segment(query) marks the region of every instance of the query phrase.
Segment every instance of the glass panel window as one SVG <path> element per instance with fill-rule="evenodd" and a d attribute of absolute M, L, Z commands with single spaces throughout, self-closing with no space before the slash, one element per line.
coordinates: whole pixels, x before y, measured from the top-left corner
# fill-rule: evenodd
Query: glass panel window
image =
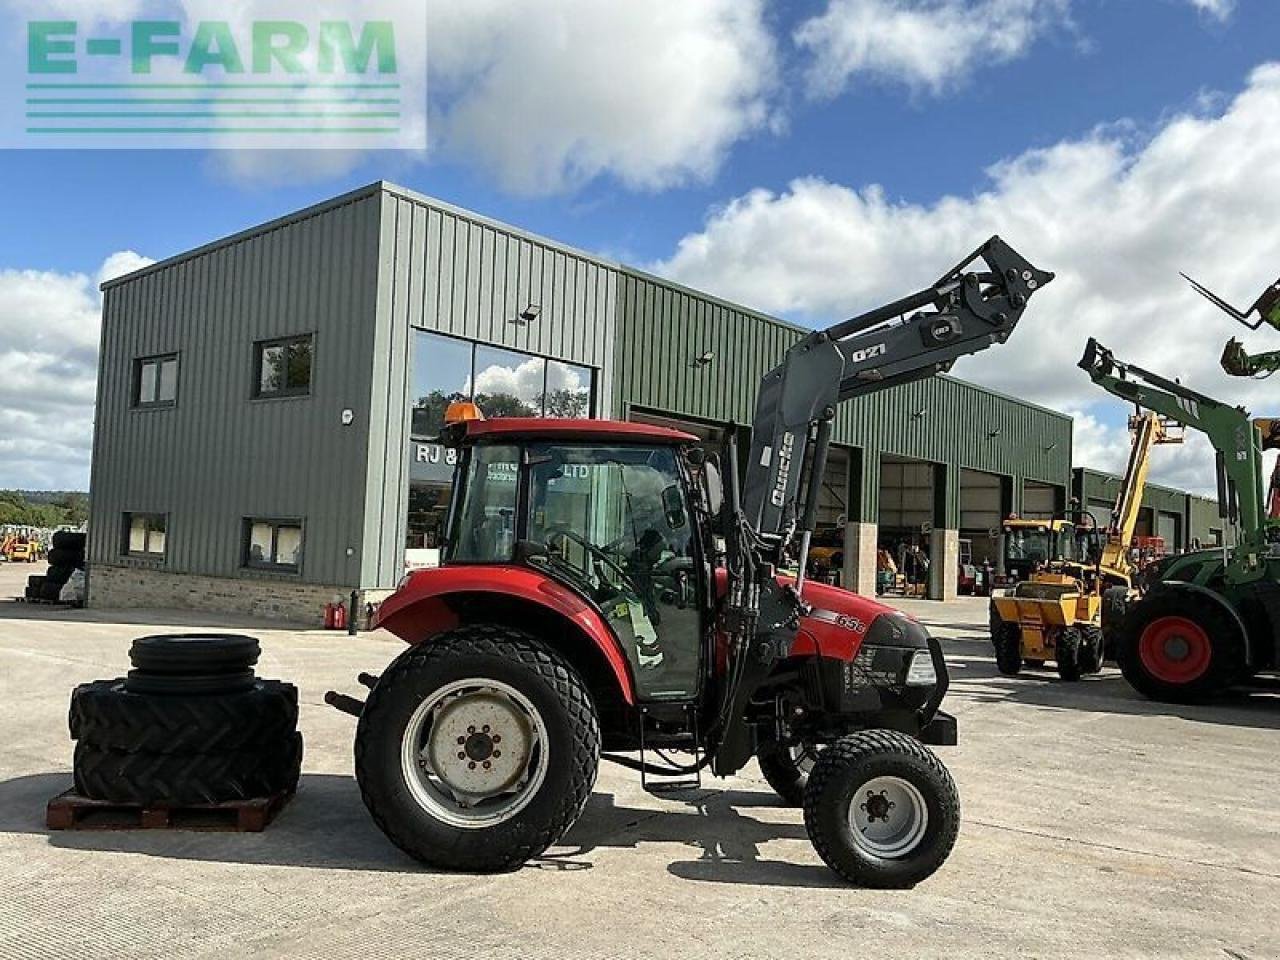
<path fill-rule="evenodd" d="M 519 452 L 517 447 L 497 445 L 477 445 L 471 451 L 462 499 L 455 521 L 451 546 L 451 560 L 458 562 L 505 562 L 511 559 L 515 538 L 515 521 Z"/>
<path fill-rule="evenodd" d="M 166 541 L 166 516 L 161 514 L 127 513 L 124 517 L 124 544 L 123 551 L 126 555 L 142 557 L 150 559 L 162 559 L 165 553 Z"/>
<path fill-rule="evenodd" d="M 280 340 L 259 342 L 256 346 L 256 379 L 255 396 L 262 397 L 305 395 L 310 392 L 313 352 L 313 343 L 311 335 Z"/>
<path fill-rule="evenodd" d="M 303 534 L 301 520 L 281 520 L 247 519 L 245 523 L 245 565 L 252 568 L 273 569 L 294 572 L 300 568 L 302 557 L 302 546 Z"/>
<path fill-rule="evenodd" d="M 544 416 L 551 418 L 586 418 L 592 415 L 591 403 L 592 395 L 593 373 L 592 369 L 549 359 L 546 371 L 546 384 L 543 399 Z"/>
<path fill-rule="evenodd" d="M 473 381 L 473 398 L 486 417 L 537 417 L 542 415 L 542 399 L 545 388 L 546 361 L 542 358 L 486 346 L 477 346 L 475 353 L 475 371 Z"/>
<path fill-rule="evenodd" d="M 469 399 L 474 345 L 469 342 L 435 334 L 416 332 L 414 347 L 412 435 L 421 438 L 437 438 L 443 428 L 444 414 L 450 402 Z"/>
<path fill-rule="evenodd" d="M 157 397 L 160 402 L 172 402 L 176 399 L 177 379 L 177 361 L 175 357 L 161 361 L 159 365 L 159 379 L 157 391 Z"/>
<path fill-rule="evenodd" d="M 176 401 L 178 370 L 178 359 L 176 355 L 144 358 L 135 361 L 133 403 L 135 407 L 170 406 Z"/>

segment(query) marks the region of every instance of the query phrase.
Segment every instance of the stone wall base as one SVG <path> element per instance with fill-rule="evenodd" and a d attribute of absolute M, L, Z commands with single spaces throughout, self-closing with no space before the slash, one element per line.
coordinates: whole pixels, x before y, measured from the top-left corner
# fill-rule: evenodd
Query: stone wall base
<path fill-rule="evenodd" d="M 351 588 L 272 579 L 244 578 L 221 578 L 156 570 L 143 567 L 122 567 L 94 564 L 88 574 L 88 607 L 111 609 L 143 608 L 154 609 L 179 609 L 238 614 L 284 621 L 316 628 L 323 626 L 324 604 L 349 600 Z M 387 589 L 359 591 L 362 629 L 364 604 L 380 602 L 394 591 Z"/>

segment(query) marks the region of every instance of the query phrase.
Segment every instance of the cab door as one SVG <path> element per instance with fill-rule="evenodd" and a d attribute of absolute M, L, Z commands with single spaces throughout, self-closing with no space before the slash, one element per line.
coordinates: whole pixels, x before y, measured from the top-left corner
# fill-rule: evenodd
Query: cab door
<path fill-rule="evenodd" d="M 531 445 L 526 450 L 529 494 L 526 536 L 538 549 L 539 563 L 596 605 L 614 629 L 630 662 L 640 698 L 647 700 L 691 699 L 697 692 L 701 661 L 702 616 L 697 584 L 694 520 L 687 503 L 674 448 L 663 446 L 548 443 Z"/>

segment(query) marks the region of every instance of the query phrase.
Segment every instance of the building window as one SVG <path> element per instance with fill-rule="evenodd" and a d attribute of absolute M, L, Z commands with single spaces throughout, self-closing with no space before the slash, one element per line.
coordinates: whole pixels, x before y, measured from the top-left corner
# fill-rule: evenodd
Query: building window
<path fill-rule="evenodd" d="M 126 513 L 124 517 L 124 536 L 123 553 L 128 556 L 157 560 L 163 560 L 166 547 L 167 517 L 163 514 Z"/>
<path fill-rule="evenodd" d="M 300 520 L 247 519 L 245 523 L 244 546 L 245 566 L 252 568 L 297 572 L 301 566 L 303 528 Z"/>
<path fill-rule="evenodd" d="M 178 368 L 178 358 L 176 354 L 137 359 L 134 363 L 133 382 L 133 406 L 143 408 L 165 407 L 174 405 L 176 399 Z"/>
<path fill-rule="evenodd" d="M 415 337 L 412 435 L 428 439 L 439 435 L 448 403 L 457 400 L 474 400 L 486 417 L 534 417 L 577 418 L 594 416 L 594 371 L 590 368 L 431 333 L 417 332 Z"/>
<path fill-rule="evenodd" d="M 255 346 L 255 398 L 267 398 L 306 395 L 310 393 L 313 352 L 313 335 L 258 342 Z"/>

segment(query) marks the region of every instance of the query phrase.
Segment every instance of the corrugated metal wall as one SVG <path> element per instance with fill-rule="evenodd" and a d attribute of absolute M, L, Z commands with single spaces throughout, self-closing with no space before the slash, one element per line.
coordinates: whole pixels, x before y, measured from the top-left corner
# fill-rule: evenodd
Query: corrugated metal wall
<path fill-rule="evenodd" d="M 302 517 L 306 522 L 301 580 L 354 587 L 359 581 L 359 547 L 363 539 L 380 203 L 372 187 L 175 259 L 106 287 L 94 447 L 89 558 L 94 563 L 154 566 L 153 562 L 121 557 L 123 512 L 169 513 L 168 540 L 163 569 L 220 576 L 289 577 L 241 569 L 243 517 Z M 252 400 L 254 341 L 302 333 L 316 334 L 310 397 Z M 148 410 L 130 407 L 134 358 L 179 351 L 178 399 L 172 408 Z M 344 407 L 355 412 L 352 426 L 340 423 Z"/>
<path fill-rule="evenodd" d="M 408 487 L 406 446 L 410 431 L 411 331 L 419 328 L 595 368 L 598 416 L 609 415 L 612 395 L 611 373 L 616 325 L 617 271 L 608 263 L 398 188 L 384 184 L 379 258 L 378 311 L 373 427 L 370 437 L 370 473 L 366 509 L 370 517 L 364 560 L 366 586 L 394 586 L 403 566 Z M 542 307 L 537 320 L 523 325 L 513 322 L 530 303 Z"/>
<path fill-rule="evenodd" d="M 1086 505 L 1091 499 L 1113 504 L 1119 493 L 1121 480 L 1118 476 L 1086 468 L 1078 468 L 1074 471 L 1073 495 Z M 1155 484 L 1145 484 L 1142 506 L 1157 511 L 1162 511 L 1183 516 L 1187 513 L 1186 492 Z"/>
<path fill-rule="evenodd" d="M 781 321 L 722 302 L 624 267 L 619 286 L 619 337 L 614 355 L 617 410 L 623 416 L 632 407 L 715 421 L 751 422 L 759 380 L 805 332 Z M 951 465 L 954 489 L 948 499 L 948 515 L 959 515 L 958 467 L 1039 480 L 1065 487 L 1071 482 L 1071 418 L 945 376 L 907 384 L 840 405 L 833 442 L 865 448 L 861 513 L 874 520 L 878 493 L 878 455 L 882 453 Z M 711 362 L 697 362 L 710 351 Z"/>

